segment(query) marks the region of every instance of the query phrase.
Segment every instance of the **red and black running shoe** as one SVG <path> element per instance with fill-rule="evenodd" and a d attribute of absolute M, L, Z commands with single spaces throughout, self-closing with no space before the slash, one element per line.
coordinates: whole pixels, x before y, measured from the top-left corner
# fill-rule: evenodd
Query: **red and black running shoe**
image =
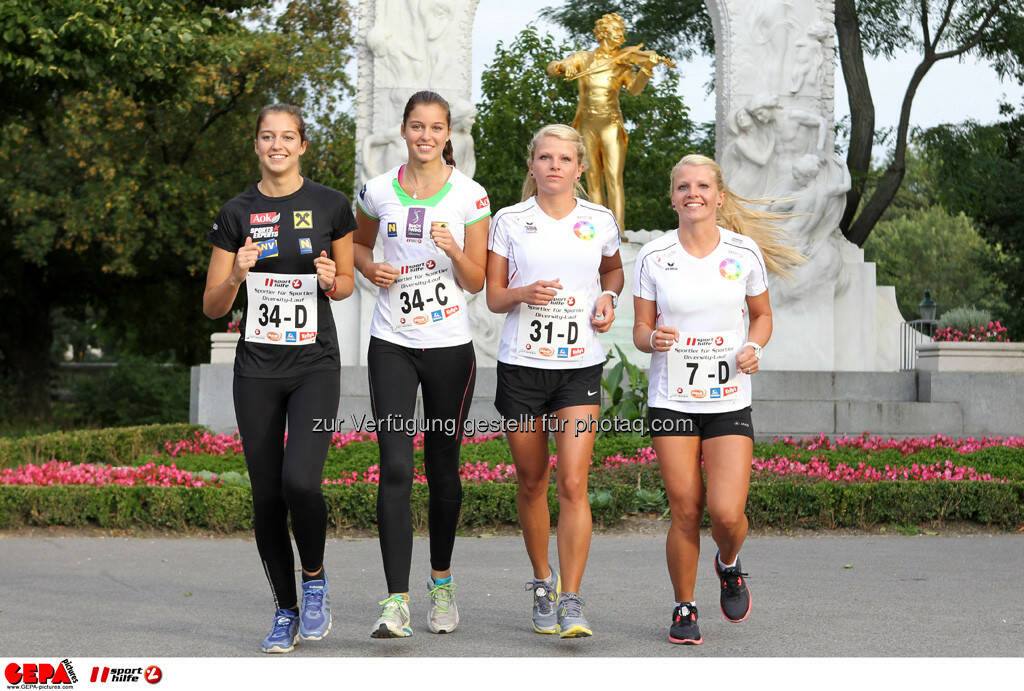
<path fill-rule="evenodd" d="M 697 624 L 697 610 L 696 606 L 683 603 L 676 606 L 673 612 L 669 635 L 669 641 L 676 644 L 691 645 L 700 645 L 703 640 Z"/>
<path fill-rule="evenodd" d="M 720 582 L 721 589 L 720 602 L 723 615 L 729 622 L 740 622 L 746 619 L 750 612 L 751 606 L 751 597 L 745 579 L 748 574 L 741 571 L 740 561 L 737 557 L 734 567 L 720 568 L 718 553 L 715 558 L 715 570 Z"/>

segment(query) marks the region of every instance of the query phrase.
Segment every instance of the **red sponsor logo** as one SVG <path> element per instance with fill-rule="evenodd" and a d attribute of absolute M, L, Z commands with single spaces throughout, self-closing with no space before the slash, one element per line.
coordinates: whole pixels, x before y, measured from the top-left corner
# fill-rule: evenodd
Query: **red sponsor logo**
<path fill-rule="evenodd" d="M 302 286 L 302 280 L 297 278 L 292 280 L 291 285 L 293 289 L 300 289 Z"/>
<path fill-rule="evenodd" d="M 720 336 L 715 338 L 714 343 L 717 346 L 721 346 L 724 342 L 724 338 Z"/>
<path fill-rule="evenodd" d="M 406 318 L 402 317 L 400 320 L 400 324 L 405 325 L 407 322 Z"/>
<path fill-rule="evenodd" d="M 524 345 L 525 350 L 530 350 L 532 349 L 532 345 L 528 343 Z"/>
<path fill-rule="evenodd" d="M 153 665 L 146 668 L 139 667 L 133 668 L 125 668 L 93 667 L 90 679 L 90 683 L 116 683 L 137 682 L 143 679 L 150 683 L 158 683 L 162 678 L 162 673 L 159 667 Z"/>
<path fill-rule="evenodd" d="M 5 669 L 5 679 L 10 685 L 23 684 L 27 686 L 40 684 L 49 685 L 73 684 L 71 676 L 73 672 L 70 668 L 70 663 L 66 660 L 55 666 L 47 663 L 29 663 L 21 664 L 14 662 L 7 665 Z"/>
<path fill-rule="evenodd" d="M 257 336 L 261 334 L 261 330 L 259 328 L 255 328 L 254 331 L 254 335 L 258 335 Z"/>
<path fill-rule="evenodd" d="M 541 347 L 538 352 L 543 356 L 548 357 L 553 356 L 554 352 L 551 348 L 547 347 Z"/>
<path fill-rule="evenodd" d="M 460 307 L 457 305 L 455 306 L 445 308 L 444 313 L 445 317 L 448 317 L 458 312 Z"/>
<path fill-rule="evenodd" d="M 489 206 L 489 200 L 487 196 L 484 197 L 476 201 L 475 204 L 477 209 L 483 209 Z"/>
<path fill-rule="evenodd" d="M 738 387 L 734 386 L 729 386 L 731 387 L 725 387 L 723 392 L 725 396 L 727 396 L 735 393 L 738 391 Z"/>
<path fill-rule="evenodd" d="M 695 345 L 696 341 L 696 339 L 692 338 L 687 338 L 686 341 L 686 345 L 689 346 Z"/>
<path fill-rule="evenodd" d="M 403 274 L 407 274 L 409 271 L 409 266 L 404 264 L 401 268 L 400 273 Z"/>
<path fill-rule="evenodd" d="M 707 392 L 702 389 L 693 389 L 690 393 L 691 397 L 697 399 L 702 399 L 707 396 Z"/>
<path fill-rule="evenodd" d="M 585 348 L 572 348 L 571 351 L 571 356 L 574 357 L 581 355 L 585 352 Z"/>
<path fill-rule="evenodd" d="M 570 296 L 567 300 L 567 304 L 570 308 L 571 307 L 575 305 L 575 298 Z"/>
<path fill-rule="evenodd" d="M 300 333 L 299 340 L 302 341 L 313 339 L 316 337 L 316 331 L 305 331 Z"/>
<path fill-rule="evenodd" d="M 282 333 L 275 331 L 268 331 L 267 334 L 267 338 L 271 341 L 280 341 L 282 338 Z"/>
<path fill-rule="evenodd" d="M 426 269 L 430 270 L 434 269 L 436 264 L 433 260 L 428 260 L 426 263 Z"/>
<path fill-rule="evenodd" d="M 258 213 L 250 214 L 250 225 L 257 225 L 276 224 L 280 219 L 280 212 L 264 212 Z"/>
<path fill-rule="evenodd" d="M 677 392 L 678 394 L 682 394 L 683 392 L 683 388 L 681 387 L 677 387 Z"/>
<path fill-rule="evenodd" d="M 425 316 L 421 315 L 420 316 L 416 316 L 413 320 L 415 324 L 419 324 L 420 325 L 424 324 L 428 322 L 428 318 Z"/>
<path fill-rule="evenodd" d="M 157 665 L 149 665 L 144 671 L 143 676 L 148 683 L 155 684 L 162 680 L 162 671 Z"/>
<path fill-rule="evenodd" d="M 265 287 L 273 287 L 275 281 L 271 278 L 266 278 L 265 281 Z"/>

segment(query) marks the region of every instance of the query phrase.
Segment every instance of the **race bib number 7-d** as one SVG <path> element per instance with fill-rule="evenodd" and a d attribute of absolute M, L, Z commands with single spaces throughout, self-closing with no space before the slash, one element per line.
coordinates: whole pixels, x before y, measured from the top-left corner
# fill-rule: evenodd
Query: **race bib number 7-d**
<path fill-rule="evenodd" d="M 304 345 L 316 342 L 317 330 L 317 279 L 315 274 L 284 274 L 250 271 L 246 277 L 247 293 L 246 326 L 245 340 L 249 342 L 282 345 Z"/>
<path fill-rule="evenodd" d="M 545 360 L 577 361 L 585 356 L 591 306 L 579 295 L 557 295 L 545 306 L 521 304 L 517 333 L 517 355 Z"/>
<path fill-rule="evenodd" d="M 738 378 L 739 374 L 735 361 L 738 346 L 736 334 L 729 332 L 713 332 L 709 333 L 685 333 L 680 335 L 679 340 L 667 354 L 668 374 L 668 398 L 672 400 L 694 402 L 730 400 L 736 399 L 739 394 Z"/>

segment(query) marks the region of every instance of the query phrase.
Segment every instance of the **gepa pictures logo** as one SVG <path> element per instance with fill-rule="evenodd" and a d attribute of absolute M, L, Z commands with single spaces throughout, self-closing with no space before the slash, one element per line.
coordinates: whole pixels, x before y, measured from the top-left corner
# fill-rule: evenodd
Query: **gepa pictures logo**
<path fill-rule="evenodd" d="M 24 662 L 26 663 L 11 662 L 5 667 L 4 676 L 10 688 L 24 687 L 28 688 L 43 685 L 50 687 L 66 686 L 70 689 L 78 681 L 69 659 L 64 659 L 59 664 Z"/>

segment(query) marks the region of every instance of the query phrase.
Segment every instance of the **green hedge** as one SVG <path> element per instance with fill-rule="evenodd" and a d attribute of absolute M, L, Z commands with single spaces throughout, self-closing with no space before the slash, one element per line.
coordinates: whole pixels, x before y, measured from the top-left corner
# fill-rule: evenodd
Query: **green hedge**
<path fill-rule="evenodd" d="M 996 483 L 964 482 L 889 482 L 858 484 L 815 482 L 796 483 L 772 480 L 751 482 L 747 513 L 752 527 L 831 529 L 840 528 L 871 529 L 882 524 L 915 525 L 966 521 L 1010 530 L 1024 524 L 1024 482 Z M 252 529 L 251 491 L 241 487 L 197 488 L 132 487 L 109 485 L 100 487 L 82 486 L 0 486 L 0 528 L 7 529 L 28 525 L 97 526 L 109 528 L 199 529 L 226 532 Z M 465 484 L 461 528 L 517 524 L 515 483 Z M 360 483 L 348 486 L 324 486 L 331 528 L 373 529 L 375 523 L 377 485 Z M 641 503 L 636 485 L 614 484 L 597 491 L 607 493 L 594 507 L 594 518 L 599 524 L 615 524 Z M 416 484 L 411 495 L 414 526 L 420 530 L 427 528 L 427 486 Z M 558 520 L 555 486 L 548 488 L 553 523 Z"/>
<path fill-rule="evenodd" d="M 115 465 L 136 465 L 139 458 L 163 451 L 165 442 L 172 442 L 192 437 L 197 430 L 202 430 L 202 426 L 183 423 L 174 423 L 53 433 L 14 439 L 0 439 L 0 468 L 10 468 L 29 463 L 37 464 L 55 459 L 75 463 L 98 463 Z"/>

